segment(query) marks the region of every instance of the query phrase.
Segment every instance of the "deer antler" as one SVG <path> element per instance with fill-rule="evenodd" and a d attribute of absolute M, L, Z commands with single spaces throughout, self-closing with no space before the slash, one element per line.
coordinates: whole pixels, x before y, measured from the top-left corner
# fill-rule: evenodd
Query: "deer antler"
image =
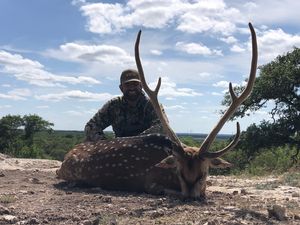
<path fill-rule="evenodd" d="M 141 29 L 138 33 L 135 45 L 135 57 L 136 63 L 140 77 L 142 84 L 143 88 L 149 97 L 152 104 L 157 115 L 162 123 L 163 129 L 166 134 L 176 145 L 181 146 L 181 143 L 179 139 L 169 125 L 165 116 L 161 109 L 157 96 L 161 85 L 161 78 L 159 78 L 157 85 L 154 91 L 150 89 L 146 82 L 139 54 L 139 46 L 141 33 Z M 184 152 L 183 148 L 175 148 L 180 151 L 178 152 Z"/>
<path fill-rule="evenodd" d="M 251 68 L 249 77 L 248 82 L 246 87 L 239 97 L 237 97 L 233 90 L 231 82 L 229 85 L 229 90 L 231 98 L 231 103 L 229 107 L 217 124 L 206 138 L 200 147 L 198 154 L 204 154 L 208 157 L 218 157 L 222 155 L 234 147 L 237 143 L 239 139 L 240 133 L 239 123 L 237 123 L 237 132 L 233 141 L 225 148 L 217 152 L 211 153 L 207 152 L 209 149 L 216 136 L 221 129 L 225 123 L 232 115 L 239 106 L 250 94 L 253 88 L 254 83 L 256 74 L 258 53 L 257 50 L 257 44 L 256 35 L 253 27 L 251 23 L 249 23 L 249 27 L 251 32 L 252 42 L 252 55 Z"/>

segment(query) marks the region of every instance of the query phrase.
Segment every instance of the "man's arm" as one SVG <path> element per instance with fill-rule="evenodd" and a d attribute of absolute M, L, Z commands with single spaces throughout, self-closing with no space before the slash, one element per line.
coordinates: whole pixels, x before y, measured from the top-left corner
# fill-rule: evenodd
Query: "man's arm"
<path fill-rule="evenodd" d="M 86 138 L 85 141 L 95 141 L 102 140 L 106 139 L 106 138 L 103 131 L 106 128 L 110 125 L 111 125 L 111 119 L 109 110 L 110 108 L 111 101 L 109 101 L 88 121 L 86 125 L 84 130 Z"/>

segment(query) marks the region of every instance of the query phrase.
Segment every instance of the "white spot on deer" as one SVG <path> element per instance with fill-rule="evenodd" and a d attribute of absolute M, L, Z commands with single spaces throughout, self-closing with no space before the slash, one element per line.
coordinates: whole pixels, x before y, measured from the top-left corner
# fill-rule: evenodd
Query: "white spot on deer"
<path fill-rule="evenodd" d="M 77 155 L 74 154 L 73 157 L 76 163 L 77 162 L 79 161 L 79 160 L 77 156 Z"/>
<path fill-rule="evenodd" d="M 138 157 L 136 157 L 135 160 L 137 160 L 137 161 L 141 159 Z"/>
<path fill-rule="evenodd" d="M 138 151 L 141 151 L 143 149 L 139 148 L 138 147 Z"/>
<path fill-rule="evenodd" d="M 145 149 L 146 148 L 150 146 L 147 144 L 144 145 Z"/>
<path fill-rule="evenodd" d="M 118 163 L 118 166 L 121 167 L 122 165 L 122 163 Z"/>
<path fill-rule="evenodd" d="M 132 144 L 128 144 L 128 147 L 132 147 Z"/>
<path fill-rule="evenodd" d="M 123 156 L 123 153 L 119 153 L 119 156 Z"/>
<path fill-rule="evenodd" d="M 124 159 L 123 162 L 125 162 L 125 163 L 129 161 L 126 159 Z"/>
<path fill-rule="evenodd" d="M 134 145 L 133 148 L 137 148 L 137 145 Z"/>
<path fill-rule="evenodd" d="M 121 145 L 124 147 L 127 147 L 127 145 L 125 144 Z"/>
<path fill-rule="evenodd" d="M 117 155 L 114 153 L 113 152 L 112 157 L 115 157 Z"/>
<path fill-rule="evenodd" d="M 134 174 L 130 174 L 130 177 L 134 177 Z"/>

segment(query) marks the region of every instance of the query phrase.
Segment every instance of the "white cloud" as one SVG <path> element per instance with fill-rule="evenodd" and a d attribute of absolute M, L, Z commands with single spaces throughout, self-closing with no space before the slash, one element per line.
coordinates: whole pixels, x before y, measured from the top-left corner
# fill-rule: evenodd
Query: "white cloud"
<path fill-rule="evenodd" d="M 44 70 L 44 66 L 38 62 L 33 60 L 27 59 L 20 55 L 16 54 L 12 54 L 8 52 L 0 50 L 0 66 L 2 66 L 2 71 L 0 72 L 11 74 L 18 79 L 25 81 L 33 85 L 48 87 L 59 86 L 63 86 L 63 83 L 76 84 L 98 84 L 101 82 L 91 77 L 82 76 L 76 77 L 70 76 L 56 75 Z"/>
<path fill-rule="evenodd" d="M 156 55 L 162 55 L 162 52 L 158 50 L 154 49 L 150 51 L 151 54 Z"/>
<path fill-rule="evenodd" d="M 262 1 L 258 0 L 253 0 L 250 2 L 243 5 L 245 6 L 240 7 L 241 12 L 245 17 L 255 20 L 253 22 L 268 25 L 278 24 L 276 25 L 279 26 L 286 23 L 295 25 L 299 25 L 299 14 L 300 2 L 293 0 L 266 0 Z M 269 16 L 271 15 L 277 15 L 275 16 Z"/>
<path fill-rule="evenodd" d="M 40 106 L 36 106 L 36 108 L 41 109 L 48 109 L 50 107 L 47 105 L 38 105 Z"/>
<path fill-rule="evenodd" d="M 234 45 L 229 49 L 233 52 L 237 52 L 238 53 L 246 51 L 245 50 L 245 49 L 237 45 Z"/>
<path fill-rule="evenodd" d="M 201 96 L 204 94 L 194 91 L 193 89 L 189 88 L 179 88 L 175 86 L 177 86 L 176 83 L 172 82 L 168 77 L 162 77 L 162 84 L 159 92 L 159 96 L 161 96 L 165 97 L 169 99 L 175 97 L 188 97 Z M 149 84 L 149 87 L 153 89 L 155 88 L 157 83 L 155 82 Z"/>
<path fill-rule="evenodd" d="M 212 50 L 210 49 L 206 46 L 201 43 L 191 43 L 177 42 L 176 45 L 177 49 L 181 51 L 185 52 L 189 54 L 206 55 L 222 55 L 222 51 L 220 50 Z"/>
<path fill-rule="evenodd" d="M 292 50 L 294 46 L 299 47 L 300 45 L 300 35 L 293 35 L 286 33 L 281 29 L 276 29 L 278 30 L 268 30 L 264 31 L 259 35 L 258 39 L 258 43 L 260 55 L 259 56 L 259 60 L 264 63 L 271 61 L 279 55 L 281 55 L 287 52 Z M 249 44 L 249 49 L 250 47 L 250 42 Z"/>
<path fill-rule="evenodd" d="M 235 37 L 231 36 L 226 37 L 222 38 L 219 39 L 228 44 L 232 44 L 237 42 L 238 41 Z"/>
<path fill-rule="evenodd" d="M 98 33 L 102 34 L 120 32 L 126 29 L 136 26 L 143 26 L 147 28 L 163 28 L 175 22 L 178 30 L 185 32 L 192 33 L 203 32 L 207 31 L 224 35 L 228 35 L 236 30 L 235 25 L 233 21 L 240 21 L 241 16 L 238 9 L 227 6 L 223 0 L 207 0 L 197 1 L 175 0 L 155 0 L 151 1 L 145 0 L 129 0 L 126 4 L 114 3 L 116 4 L 102 3 L 84 3 L 80 5 L 80 9 L 83 15 L 87 17 L 88 21 L 87 28 L 90 32 Z"/>
<path fill-rule="evenodd" d="M 113 64 L 126 65 L 134 63 L 134 58 L 123 49 L 116 46 L 108 45 L 90 45 L 75 43 L 67 43 L 60 46 L 59 50 L 49 50 L 45 53 L 52 57 L 57 58 L 63 60 L 84 63 L 99 63 L 99 62 L 107 64 Z"/>
<path fill-rule="evenodd" d="M 223 96 L 223 94 L 218 92 L 212 92 L 211 94 L 214 96 Z"/>
<path fill-rule="evenodd" d="M 228 91 L 229 86 L 229 82 L 227 81 L 220 81 L 212 85 L 215 87 L 218 87 L 227 89 Z M 239 85 L 236 83 L 232 83 L 233 88 L 234 87 Z"/>
<path fill-rule="evenodd" d="M 18 89 L 14 89 L 8 92 L 10 95 L 24 96 L 25 97 L 31 96 L 31 91 L 28 89 L 24 88 L 20 88 Z"/>
<path fill-rule="evenodd" d="M 17 100 L 26 100 L 26 96 L 27 97 L 31 96 L 31 91 L 29 89 L 25 89 L 26 88 L 22 89 L 14 89 L 10 91 L 6 94 L 0 93 L 0 99 Z"/>
<path fill-rule="evenodd" d="M 167 110 L 182 110 L 186 108 L 180 105 L 173 105 L 171 106 L 165 106 L 163 107 Z"/>
<path fill-rule="evenodd" d="M 40 95 L 36 95 L 35 98 L 39 100 L 52 101 L 60 101 L 64 100 L 73 99 L 84 101 L 105 101 L 110 99 L 114 97 L 114 96 L 108 93 L 97 93 L 85 92 L 78 90 L 72 90 L 70 91 L 66 91 L 61 93 L 51 94 Z"/>

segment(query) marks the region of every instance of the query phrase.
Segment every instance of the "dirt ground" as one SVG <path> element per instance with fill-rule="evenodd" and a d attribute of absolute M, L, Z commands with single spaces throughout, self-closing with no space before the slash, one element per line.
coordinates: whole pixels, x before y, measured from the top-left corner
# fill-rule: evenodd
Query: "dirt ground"
<path fill-rule="evenodd" d="M 233 225 L 244 224 L 300 224 L 300 188 L 295 186 L 288 186 L 281 177 L 266 177 L 258 179 L 245 179 L 236 177 L 214 176 L 209 177 L 206 202 L 192 201 L 183 201 L 174 196 L 156 196 L 138 193 L 110 192 L 96 188 L 78 187 L 69 185 L 61 180 L 56 179 L 55 170 L 60 167 L 60 162 L 47 160 L 35 160 L 8 158 L 0 153 L 0 224 L 51 224 L 55 225 L 64 224 L 68 225 L 77 224 L 87 225 L 106 224 L 116 225 L 123 224 L 145 225 L 152 224 L 190 224 L 222 225 L 227 224 Z"/>

